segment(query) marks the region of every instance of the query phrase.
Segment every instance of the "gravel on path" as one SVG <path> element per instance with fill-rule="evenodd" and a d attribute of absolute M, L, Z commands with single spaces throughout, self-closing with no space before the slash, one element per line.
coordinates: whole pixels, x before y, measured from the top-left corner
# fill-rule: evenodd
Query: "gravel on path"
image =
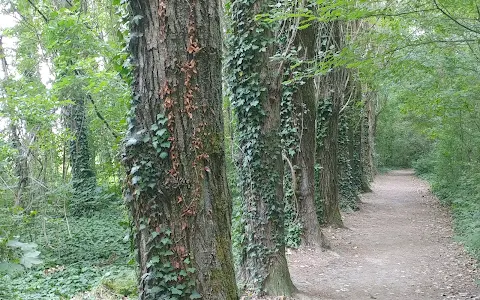
<path fill-rule="evenodd" d="M 412 170 L 400 170 L 377 176 L 372 186 L 373 192 L 362 195 L 360 211 L 342 215 L 346 229 L 324 229 L 324 233 L 330 241 L 332 248 L 326 251 L 310 249 L 289 250 L 287 256 L 292 279 L 300 292 L 294 299 L 318 299 L 329 300 L 337 299 L 360 300 L 368 299 L 391 300 L 432 300 L 453 299 L 458 300 L 473 299 L 480 300 L 480 289 L 477 285 L 479 274 L 476 268 L 476 262 L 466 254 L 462 246 L 454 241 L 451 217 L 447 208 L 441 206 L 438 200 L 432 194 L 427 183 L 415 177 Z"/>

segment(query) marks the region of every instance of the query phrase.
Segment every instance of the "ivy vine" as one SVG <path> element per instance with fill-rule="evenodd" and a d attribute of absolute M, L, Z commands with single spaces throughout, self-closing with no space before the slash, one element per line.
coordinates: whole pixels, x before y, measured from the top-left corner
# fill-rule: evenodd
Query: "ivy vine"
<path fill-rule="evenodd" d="M 262 132 L 262 128 L 266 115 L 264 107 L 267 96 L 267 87 L 263 85 L 262 79 L 260 75 L 264 61 L 262 57 L 274 43 L 274 39 L 270 34 L 275 24 L 262 21 L 255 17 L 257 10 L 266 11 L 267 7 L 259 8 L 256 0 L 237 0 L 226 6 L 231 20 L 230 34 L 227 40 L 229 48 L 229 52 L 226 58 L 226 77 L 231 97 L 231 102 L 238 121 L 238 133 L 237 137 L 240 148 L 240 156 L 236 166 L 241 169 L 239 173 L 239 186 L 242 193 L 242 221 L 246 227 L 254 226 L 245 231 L 246 235 L 241 246 L 243 255 L 243 269 L 250 274 L 246 288 L 258 294 L 262 292 L 262 285 L 268 275 L 269 257 L 276 252 L 278 248 L 284 245 L 283 229 L 283 205 L 278 202 L 275 188 L 284 176 L 275 171 L 276 165 L 281 154 L 281 134 L 278 130 L 271 133 Z M 272 223 L 275 228 L 282 228 L 273 238 L 276 242 L 276 246 L 272 248 L 260 243 L 255 233 L 261 232 L 267 221 Z M 256 200 L 259 195 L 266 206 L 267 216 L 259 216 Z M 262 262 L 254 265 L 248 263 L 249 259 Z"/>

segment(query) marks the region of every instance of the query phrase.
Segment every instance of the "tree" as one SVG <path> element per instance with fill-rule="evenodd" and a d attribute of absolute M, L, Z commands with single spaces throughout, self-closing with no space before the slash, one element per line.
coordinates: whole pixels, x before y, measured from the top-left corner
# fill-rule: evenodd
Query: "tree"
<path fill-rule="evenodd" d="M 15 174 L 17 178 L 17 182 L 15 192 L 15 206 L 24 206 L 23 195 L 24 190 L 28 187 L 29 183 L 28 153 L 23 146 L 19 133 L 19 127 L 16 120 L 10 120 L 9 123 L 10 134 L 12 147 L 16 151 L 14 167 L 15 169 Z M 3 97 L 9 98 L 8 91 L 7 82 L 11 80 L 2 40 L 3 36 L 0 34 L 0 58 L 4 77 L 2 85 L 2 90 Z M 7 107 L 10 105 L 6 105 L 5 110 L 14 110 L 13 107 Z"/>
<path fill-rule="evenodd" d="M 374 145 L 376 122 L 376 107 L 375 105 L 377 98 L 376 92 L 368 90 L 368 86 L 364 85 L 365 92 L 363 114 L 364 112 L 364 120 L 362 120 L 361 135 L 361 143 L 360 147 L 362 151 L 361 153 L 362 185 L 361 190 L 364 192 L 370 192 L 370 182 L 372 181 L 375 174 L 374 153 Z"/>
<path fill-rule="evenodd" d="M 345 82 L 347 79 L 347 73 L 344 66 L 335 66 L 332 61 L 332 70 L 326 74 L 321 82 L 322 87 L 321 100 L 318 107 L 319 112 L 317 129 L 321 131 L 318 142 L 320 143 L 317 149 L 317 159 L 320 166 L 320 182 L 319 186 L 323 207 L 323 216 L 322 220 L 324 224 L 341 227 L 343 226 L 339 204 L 339 182 L 338 157 L 339 121 L 341 106 L 345 99 Z M 333 21 L 324 26 L 323 30 L 328 38 L 325 48 L 332 50 L 337 53 L 343 49 L 344 45 L 343 27 L 341 21 Z"/>
<path fill-rule="evenodd" d="M 97 181 L 92 160 L 92 153 L 89 138 L 89 120 L 87 116 L 86 106 L 88 102 L 89 96 L 86 90 L 88 81 L 87 70 L 95 66 L 95 56 L 98 45 L 93 31 L 89 29 L 89 20 L 82 12 L 81 1 L 70 2 L 61 0 L 56 6 L 58 12 L 52 13 L 49 19 L 45 17 L 45 22 L 48 23 L 46 34 L 47 46 L 53 59 L 53 68 L 56 72 L 57 94 L 60 99 L 72 102 L 63 109 L 65 124 L 72 136 L 69 147 L 73 192 L 73 198 L 70 204 L 71 210 L 75 215 L 81 215 L 94 210 L 98 207 L 97 198 Z M 87 44 L 91 47 L 83 47 Z"/>
<path fill-rule="evenodd" d="M 348 159 L 350 163 L 353 188 L 358 192 L 371 192 L 370 185 L 370 181 L 373 180 L 373 170 L 375 166 L 372 164 L 373 154 L 370 160 L 368 154 L 374 152 L 373 143 L 369 141 L 369 138 L 374 136 L 369 135 L 368 119 L 372 117 L 376 118 L 376 115 L 367 115 L 366 103 L 368 99 L 363 98 L 362 87 L 361 82 L 356 82 L 355 85 L 353 97 L 354 101 L 352 104 L 353 108 L 348 114 L 348 127 L 347 131 L 348 141 Z M 366 147 L 373 147 L 368 151 Z"/>
<path fill-rule="evenodd" d="M 240 267 L 240 280 L 245 289 L 257 295 L 291 295 L 295 288 L 290 278 L 285 253 L 284 227 L 283 172 L 280 137 L 281 82 L 283 71 L 283 63 L 270 58 L 276 54 L 277 49 L 274 40 L 274 24 L 265 22 L 256 18 L 259 14 L 267 12 L 274 1 L 264 0 L 260 1 L 244 0 L 232 1 L 231 10 L 231 34 L 229 42 L 229 54 L 227 59 L 228 81 L 232 99 L 232 103 L 238 122 L 238 135 L 240 151 L 238 162 L 240 181 L 239 185 L 242 193 L 242 220 L 244 224 L 244 234 Z"/>
<path fill-rule="evenodd" d="M 138 253 L 140 293 L 140 299 L 171 299 L 175 298 L 206 299 L 238 299 L 232 259 L 230 230 L 231 220 L 231 200 L 228 192 L 226 178 L 222 112 L 221 56 L 222 46 L 218 3 L 214 1 L 130 1 L 132 11 L 130 47 L 134 69 L 133 101 L 123 161 L 127 172 L 125 196 L 132 217 L 135 230 L 135 242 Z"/>
<path fill-rule="evenodd" d="M 356 117 L 361 110 L 359 109 L 358 102 L 362 100 L 357 98 L 360 94 L 357 90 L 360 86 L 353 70 L 347 70 L 348 74 L 348 83 L 346 87 L 346 97 L 347 101 L 343 105 L 340 113 L 339 124 L 339 151 L 338 156 L 340 207 L 344 210 L 358 210 L 358 194 L 360 190 L 353 176 L 354 169 L 355 165 L 354 161 L 355 155 L 355 150 L 360 147 L 355 144 L 354 133 L 356 132 L 350 128 L 355 128 Z"/>
<path fill-rule="evenodd" d="M 306 76 L 303 80 L 304 84 L 299 84 L 292 96 L 295 109 L 295 113 L 300 119 L 298 123 L 299 141 L 299 149 L 294 158 L 294 163 L 297 168 L 299 185 L 298 190 L 298 214 L 302 224 L 303 229 L 302 236 L 302 244 L 309 246 L 314 245 L 321 246 L 323 242 L 315 201 L 315 173 L 314 169 L 315 163 L 316 134 L 315 130 L 316 124 L 316 110 L 315 85 L 313 76 Z M 312 62 L 315 58 L 316 54 L 317 34 L 318 28 L 315 22 L 304 29 L 297 31 L 294 44 L 299 51 L 299 58 L 306 63 Z M 307 1 L 303 1 L 302 6 L 306 6 Z"/>

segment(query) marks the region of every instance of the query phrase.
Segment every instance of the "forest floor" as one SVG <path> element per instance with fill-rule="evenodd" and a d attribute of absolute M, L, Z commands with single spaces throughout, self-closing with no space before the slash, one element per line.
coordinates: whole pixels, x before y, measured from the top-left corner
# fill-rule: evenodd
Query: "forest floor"
<path fill-rule="evenodd" d="M 361 195 L 361 211 L 343 214 L 345 229 L 325 229 L 324 232 L 331 244 L 331 250 L 323 251 L 311 249 L 290 250 L 288 257 L 290 270 L 294 283 L 300 292 L 294 299 L 318 299 L 322 300 L 339 299 L 359 300 L 368 299 L 395 300 L 480 299 L 480 288 L 475 282 L 480 274 L 476 267 L 475 261 L 466 254 L 462 246 L 454 241 L 451 216 L 447 208 L 443 207 L 430 191 L 427 183 L 415 177 L 413 171 L 401 170 L 377 176 L 372 186 L 373 192 Z"/>

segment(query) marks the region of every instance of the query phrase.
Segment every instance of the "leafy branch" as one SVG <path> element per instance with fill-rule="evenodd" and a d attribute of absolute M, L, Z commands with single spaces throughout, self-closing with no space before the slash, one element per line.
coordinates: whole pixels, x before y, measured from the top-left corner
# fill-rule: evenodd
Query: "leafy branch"
<path fill-rule="evenodd" d="M 434 40 L 426 41 L 415 43 L 405 45 L 386 52 L 386 54 L 391 54 L 404 49 L 411 47 L 416 47 L 430 44 L 441 43 L 449 43 L 456 44 L 463 43 L 476 42 L 479 40 L 475 39 L 461 39 L 459 40 Z"/>
<path fill-rule="evenodd" d="M 50 22 L 49 21 L 49 20 L 41 10 L 30 0 L 28 0 L 28 1 L 32 6 L 35 10 L 36 11 L 41 15 L 45 22 L 46 23 Z"/>
<path fill-rule="evenodd" d="M 114 131 L 106 120 L 100 113 L 96 104 L 91 96 L 92 95 L 87 95 L 88 99 L 90 100 L 93 105 L 95 112 L 97 116 L 105 125 L 109 131 L 110 131 L 114 138 L 119 138 L 119 135 Z"/>
<path fill-rule="evenodd" d="M 436 8 L 443 14 L 458 25 L 469 31 L 479 34 L 480 34 L 480 31 L 478 31 L 460 22 L 450 14 L 447 10 L 448 9 L 443 8 L 438 4 L 437 0 L 433 0 L 433 2 Z"/>

